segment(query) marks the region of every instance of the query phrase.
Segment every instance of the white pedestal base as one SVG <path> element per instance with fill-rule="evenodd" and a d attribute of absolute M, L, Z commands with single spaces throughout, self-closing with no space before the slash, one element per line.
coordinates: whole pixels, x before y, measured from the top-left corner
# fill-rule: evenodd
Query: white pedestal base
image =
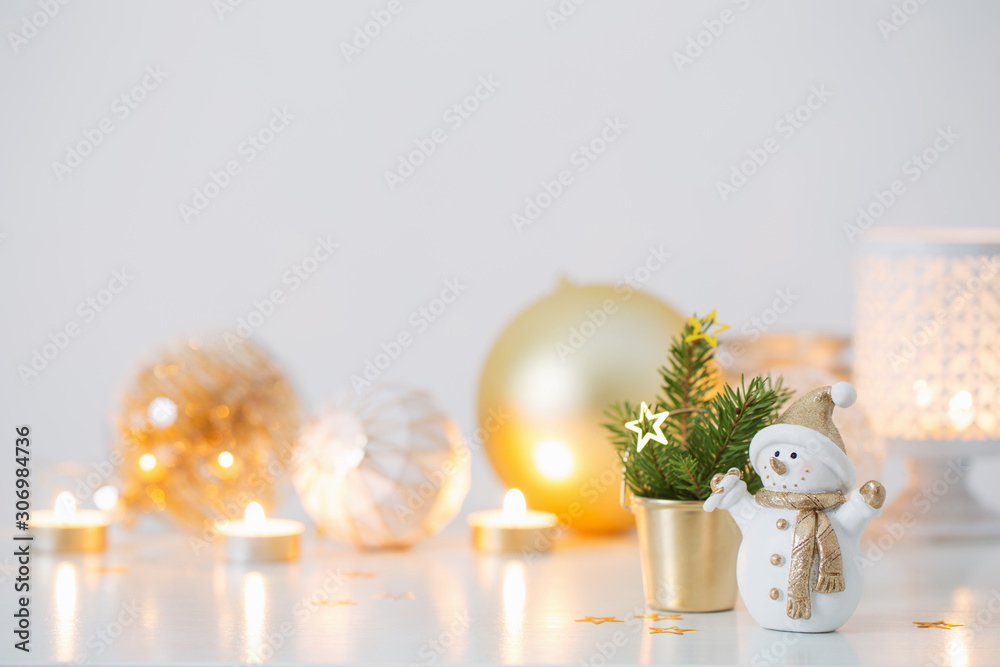
<path fill-rule="evenodd" d="M 983 443 L 935 443 L 931 446 L 900 446 L 897 451 L 904 450 L 908 456 L 907 465 L 910 473 L 907 487 L 886 509 L 882 517 L 872 524 L 872 531 L 892 535 L 895 539 L 936 540 L 990 538 L 1000 537 L 1000 516 L 980 504 L 967 488 L 966 479 L 971 468 L 971 457 L 985 453 L 993 454 L 999 447 L 993 442 L 987 449 Z M 942 449 L 955 457 L 947 458 L 941 455 Z"/>

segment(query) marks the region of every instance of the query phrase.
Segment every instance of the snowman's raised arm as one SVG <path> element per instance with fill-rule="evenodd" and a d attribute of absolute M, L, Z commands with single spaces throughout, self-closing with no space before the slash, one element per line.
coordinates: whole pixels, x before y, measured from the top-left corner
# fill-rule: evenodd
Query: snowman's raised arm
<path fill-rule="evenodd" d="M 735 474 L 727 474 L 718 484 L 718 490 L 705 501 L 703 507 L 707 512 L 716 509 L 728 510 L 741 529 L 759 512 L 759 506 L 754 502 L 753 497 L 748 491 L 746 483 Z"/>
<path fill-rule="evenodd" d="M 858 536 L 862 535 L 870 522 L 882 514 L 882 508 L 885 498 L 885 489 L 879 481 L 871 480 L 863 485 L 851 495 L 838 513 L 838 518 L 844 531 Z"/>

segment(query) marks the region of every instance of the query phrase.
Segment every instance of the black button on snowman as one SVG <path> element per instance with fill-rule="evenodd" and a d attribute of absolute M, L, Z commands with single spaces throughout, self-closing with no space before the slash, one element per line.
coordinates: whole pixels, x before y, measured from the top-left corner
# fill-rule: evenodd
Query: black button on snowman
<path fill-rule="evenodd" d="M 813 390 L 793 403 L 777 421 L 756 434 L 749 447 L 750 463 L 763 481 L 763 488 L 752 496 L 735 469 L 713 481 L 713 494 L 704 503 L 705 510 L 728 509 L 743 534 L 737 565 L 737 578 L 742 599 L 752 616 L 766 629 L 805 632 L 830 632 L 842 626 L 859 606 L 864 575 L 852 555 L 860 552 L 861 537 L 870 521 L 880 515 L 885 493 L 883 485 L 871 480 L 847 498 L 857 476 L 840 435 L 831 419 L 834 406 L 850 408 L 858 395 L 852 385 L 842 382 Z"/>

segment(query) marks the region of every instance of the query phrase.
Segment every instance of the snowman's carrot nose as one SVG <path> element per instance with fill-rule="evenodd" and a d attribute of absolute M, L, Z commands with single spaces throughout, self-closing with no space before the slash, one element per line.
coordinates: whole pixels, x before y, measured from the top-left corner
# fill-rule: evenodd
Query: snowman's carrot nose
<path fill-rule="evenodd" d="M 772 469 L 776 474 L 781 475 L 785 474 L 787 469 L 784 463 L 778 459 L 774 457 L 770 457 L 769 462 Z"/>

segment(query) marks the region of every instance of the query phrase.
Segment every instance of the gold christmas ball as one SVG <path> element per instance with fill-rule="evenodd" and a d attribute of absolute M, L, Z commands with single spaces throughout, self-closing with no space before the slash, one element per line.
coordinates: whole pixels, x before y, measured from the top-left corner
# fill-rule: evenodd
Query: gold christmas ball
<path fill-rule="evenodd" d="M 274 506 L 275 481 L 283 475 L 292 458 L 294 439 L 300 423 L 298 399 L 279 369 L 260 348 L 245 340 L 228 346 L 220 339 L 212 343 L 193 340 L 180 341 L 159 352 L 153 360 L 140 368 L 123 394 L 116 420 L 119 438 L 113 447 L 113 457 L 118 469 L 121 502 L 128 521 L 138 512 L 165 512 L 193 531 L 211 532 L 216 521 L 242 518 L 247 504 L 256 501 L 266 508 Z"/>
<path fill-rule="evenodd" d="M 684 318 L 671 307 L 622 283 L 615 286 L 576 286 L 563 282 L 555 292 L 522 312 L 500 336 L 485 364 L 479 387 L 478 414 L 485 451 L 504 485 L 522 490 L 530 508 L 555 512 L 567 526 L 586 532 L 611 532 L 632 525 L 632 515 L 620 506 L 621 464 L 603 426 L 606 408 L 616 400 L 646 401 L 658 393 L 658 368 L 666 362 L 670 339 L 683 330 Z"/>

